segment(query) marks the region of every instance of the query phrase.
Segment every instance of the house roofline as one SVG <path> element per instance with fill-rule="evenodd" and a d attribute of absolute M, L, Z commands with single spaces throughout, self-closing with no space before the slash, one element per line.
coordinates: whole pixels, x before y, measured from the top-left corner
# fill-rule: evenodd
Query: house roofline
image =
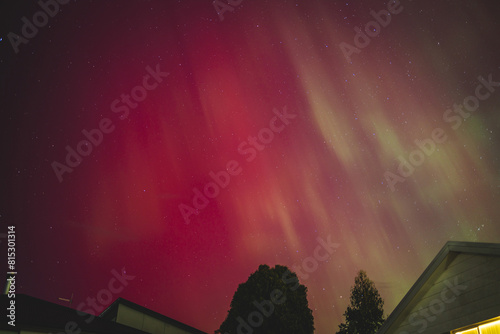
<path fill-rule="evenodd" d="M 45 332 L 48 330 L 55 333 L 63 331 L 69 322 L 75 322 L 82 333 L 111 334 L 118 332 L 126 334 L 148 334 L 147 332 L 124 325 L 119 323 L 106 321 L 88 313 L 36 297 L 22 293 L 16 293 L 16 326 L 14 329 L 4 321 L 0 325 L 0 330 L 12 330 L 16 331 L 25 330 L 36 332 Z M 2 303 L 10 299 L 5 295 L 1 295 L 0 299 Z M 85 318 L 93 319 L 89 322 Z M 35 311 L 43 310 L 39 312 Z"/>
<path fill-rule="evenodd" d="M 142 313 L 146 314 L 155 318 L 163 321 L 169 324 L 177 327 L 187 331 L 193 334 L 208 334 L 196 328 L 171 318 L 147 308 L 123 298 L 119 297 L 98 316 L 101 318 L 105 318 L 117 311 L 120 304 L 124 305 Z"/>
<path fill-rule="evenodd" d="M 401 314 L 411 302 L 425 284 L 435 272 L 448 257 L 449 255 L 454 253 L 487 255 L 494 256 L 500 256 L 500 243 L 494 243 L 468 242 L 464 241 L 448 241 L 430 263 L 393 311 L 385 321 L 376 334 L 384 334 L 391 327 Z"/>

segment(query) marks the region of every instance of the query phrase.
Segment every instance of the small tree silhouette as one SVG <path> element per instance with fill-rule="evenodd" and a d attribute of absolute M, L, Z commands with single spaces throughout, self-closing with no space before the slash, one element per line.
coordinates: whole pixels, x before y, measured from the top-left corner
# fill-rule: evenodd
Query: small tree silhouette
<path fill-rule="evenodd" d="M 383 308 L 384 302 L 375 286 L 374 282 L 369 279 L 365 271 L 360 270 L 355 280 L 355 285 L 351 289 L 350 304 L 344 314 L 345 322 L 339 325 L 339 330 L 335 334 L 374 334 L 380 327 L 384 321 L 383 314 Z"/>

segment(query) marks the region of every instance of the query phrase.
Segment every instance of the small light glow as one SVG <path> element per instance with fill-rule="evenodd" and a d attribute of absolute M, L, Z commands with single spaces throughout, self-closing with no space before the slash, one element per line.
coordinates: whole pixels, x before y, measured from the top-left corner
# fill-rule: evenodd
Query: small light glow
<path fill-rule="evenodd" d="M 500 320 L 499 320 L 492 322 L 482 325 L 479 326 L 479 332 L 482 334 L 500 334 Z"/>
<path fill-rule="evenodd" d="M 455 334 L 476 334 L 478 333 L 478 329 L 477 328 L 473 328 L 465 331 L 458 332 Z"/>

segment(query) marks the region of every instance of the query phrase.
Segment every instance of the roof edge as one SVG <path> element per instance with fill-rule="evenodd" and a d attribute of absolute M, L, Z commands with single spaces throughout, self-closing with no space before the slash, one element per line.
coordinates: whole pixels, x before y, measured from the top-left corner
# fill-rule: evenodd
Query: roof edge
<path fill-rule="evenodd" d="M 140 312 L 165 321 L 170 324 L 178 327 L 190 332 L 194 334 L 208 334 L 196 328 L 174 319 L 157 312 L 135 303 L 121 297 L 119 297 L 107 308 L 103 311 L 101 313 L 99 316 L 100 317 L 106 316 L 107 313 L 112 312 L 114 308 L 118 308 L 119 303 L 134 309 Z"/>
<path fill-rule="evenodd" d="M 500 256 L 500 243 L 488 243 L 461 241 L 448 241 L 441 249 L 417 280 L 398 304 L 393 311 L 384 322 L 376 334 L 384 334 L 392 326 L 395 321 L 410 303 L 423 286 L 446 258 L 449 254 L 453 252 L 457 253 L 485 255 Z"/>

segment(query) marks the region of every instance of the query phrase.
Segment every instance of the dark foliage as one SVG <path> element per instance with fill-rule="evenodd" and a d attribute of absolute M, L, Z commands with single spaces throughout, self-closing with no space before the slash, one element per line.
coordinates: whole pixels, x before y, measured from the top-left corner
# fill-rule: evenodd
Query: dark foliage
<path fill-rule="evenodd" d="M 361 270 L 355 280 L 355 285 L 351 289 L 350 304 L 344 314 L 345 322 L 339 325 L 339 330 L 335 334 L 374 334 L 379 329 L 383 322 L 383 307 L 384 303 L 374 283 L 367 276 L 365 271 Z"/>
<path fill-rule="evenodd" d="M 239 285 L 231 302 L 227 317 L 215 333 L 226 334 L 265 334 L 314 334 L 314 322 L 311 310 L 308 306 L 307 295 L 307 288 L 299 283 L 297 275 L 284 266 L 276 265 L 273 269 L 266 265 L 260 265 L 257 271 L 250 275 L 247 281 Z"/>

